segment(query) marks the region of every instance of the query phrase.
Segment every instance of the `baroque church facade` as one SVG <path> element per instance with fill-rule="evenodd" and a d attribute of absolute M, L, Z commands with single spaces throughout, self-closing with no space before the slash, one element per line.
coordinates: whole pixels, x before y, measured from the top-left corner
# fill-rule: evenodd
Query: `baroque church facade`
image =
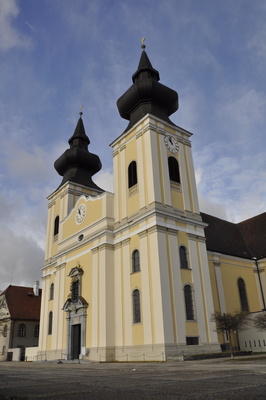
<path fill-rule="evenodd" d="M 38 355 L 47 359 L 83 359 L 99 361 L 158 361 L 172 359 L 186 353 L 205 352 L 218 352 L 228 342 L 228 338 L 217 334 L 211 316 L 215 311 L 232 312 L 238 309 L 257 311 L 263 308 L 263 293 L 260 289 L 265 283 L 263 255 L 248 242 L 252 229 L 252 222 L 238 226 L 200 212 L 191 149 L 191 133 L 171 122 L 169 118 L 178 108 L 178 96 L 176 92 L 160 83 L 159 72 L 153 68 L 143 45 L 138 67 L 132 78 L 132 86 L 119 98 L 117 105 L 121 117 L 129 121 L 126 130 L 112 142 L 113 158 L 114 193 L 103 191 L 91 179 L 102 167 L 98 156 L 89 152 L 89 139 L 85 132 L 81 113 L 74 133 L 69 140 L 69 147 L 55 163 L 55 168 L 62 177 L 61 185 L 48 197 L 48 217 L 45 262 L 42 268 L 42 301 Z"/>

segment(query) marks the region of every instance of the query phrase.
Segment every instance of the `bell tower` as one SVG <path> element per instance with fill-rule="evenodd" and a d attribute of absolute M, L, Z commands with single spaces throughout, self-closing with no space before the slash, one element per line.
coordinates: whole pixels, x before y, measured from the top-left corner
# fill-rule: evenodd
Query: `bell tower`
<path fill-rule="evenodd" d="M 129 120 L 129 124 L 123 134 L 118 137 L 111 145 L 114 149 L 114 170 L 116 199 L 115 204 L 117 221 L 125 218 L 135 212 L 153 204 L 160 205 L 174 209 L 176 213 L 184 216 L 190 213 L 199 215 L 199 209 L 190 141 L 191 133 L 175 125 L 169 118 L 178 108 L 178 96 L 177 92 L 159 83 L 159 72 L 153 68 L 145 50 L 144 43 L 137 71 L 132 76 L 133 84 L 117 101 L 118 110 L 122 118 Z"/>
<path fill-rule="evenodd" d="M 79 197 L 82 195 L 89 196 L 96 196 L 104 191 L 92 181 L 92 176 L 100 170 L 102 166 L 101 162 L 98 156 L 89 152 L 88 148 L 90 141 L 86 134 L 82 118 L 82 112 L 80 112 L 80 116 L 73 134 L 68 141 L 70 147 L 55 161 L 54 166 L 59 175 L 63 177 L 59 186 L 48 198 L 48 219 L 47 234 L 46 259 L 57 253 L 57 239 L 61 236 L 60 225 L 61 221 L 67 216 Z"/>
<path fill-rule="evenodd" d="M 114 177 L 114 212 L 117 236 L 115 242 L 121 242 L 122 250 L 120 259 L 130 275 L 127 288 L 133 297 L 137 291 L 141 305 L 141 324 L 132 324 L 125 315 L 124 323 L 131 335 L 126 338 L 130 344 L 139 343 L 147 350 L 151 344 L 155 352 L 163 352 L 167 358 L 176 355 L 178 350 L 190 346 L 191 351 L 197 350 L 192 346 L 215 350 L 219 347 L 214 325 L 209 321 L 213 310 L 212 296 L 203 223 L 200 215 L 190 141 L 192 134 L 186 130 L 175 125 L 169 118 L 178 108 L 178 96 L 177 92 L 161 84 L 159 73 L 152 65 L 146 51 L 144 43 L 137 70 L 132 77 L 133 85 L 116 101 L 121 117 L 129 121 L 127 128 L 111 145 L 113 149 Z M 138 251 L 139 269 L 135 271 L 131 265 Z M 122 291 L 118 302 L 128 304 L 130 300 Z"/>
<path fill-rule="evenodd" d="M 68 311 L 69 317 L 67 326 L 65 313 L 62 309 L 69 293 L 71 279 L 74 292 L 75 283 L 82 281 L 83 270 L 79 265 L 80 258 L 72 256 L 73 261 L 67 262 L 71 248 L 76 249 L 80 232 L 84 225 L 83 219 L 85 215 L 85 202 L 88 197 L 94 199 L 104 191 L 96 185 L 91 178 L 101 169 L 101 162 L 98 156 L 89 152 L 88 148 L 90 141 L 86 134 L 82 118 L 82 111 L 73 134 L 68 141 L 69 147 L 54 163 L 55 169 L 62 178 L 60 185 L 48 198 L 48 212 L 45 260 L 42 270 L 43 275 L 42 284 L 43 294 L 42 298 L 39 346 L 40 354 L 45 353 L 49 359 L 62 358 L 62 348 L 69 358 L 79 356 L 81 349 L 85 347 L 86 340 L 85 335 L 86 325 L 87 301 L 77 296 L 75 316 L 78 320 L 75 326 L 70 316 L 72 312 Z M 81 206 L 77 206 L 77 201 L 81 201 Z M 81 290 L 81 282 L 78 289 Z M 75 348 L 71 348 L 71 342 Z"/>

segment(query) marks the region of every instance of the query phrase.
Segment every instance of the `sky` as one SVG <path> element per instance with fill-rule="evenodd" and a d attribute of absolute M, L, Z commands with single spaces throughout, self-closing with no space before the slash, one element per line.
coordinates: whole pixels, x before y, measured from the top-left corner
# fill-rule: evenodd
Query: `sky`
<path fill-rule="evenodd" d="M 85 129 L 90 141 L 89 151 L 98 154 L 104 167 L 93 179 L 104 190 L 112 191 L 112 152 L 109 144 L 124 131 L 128 122 L 120 117 L 115 102 L 132 84 L 131 75 L 136 71 L 141 53 L 141 38 L 145 37 L 146 51 L 154 68 L 160 72 L 160 82 L 179 92 L 179 110 L 170 118 L 175 124 L 193 133 L 191 141 L 201 211 L 236 223 L 265 212 L 266 184 L 265 130 L 266 120 L 266 0 L 115 0 L 0 0 L 0 237 L 0 289 L 5 289 L 9 284 L 32 286 L 35 280 L 41 280 L 41 267 L 44 261 L 48 197 L 62 181 L 53 166 L 54 162 L 68 147 L 68 141 L 74 131 L 82 104 Z"/>

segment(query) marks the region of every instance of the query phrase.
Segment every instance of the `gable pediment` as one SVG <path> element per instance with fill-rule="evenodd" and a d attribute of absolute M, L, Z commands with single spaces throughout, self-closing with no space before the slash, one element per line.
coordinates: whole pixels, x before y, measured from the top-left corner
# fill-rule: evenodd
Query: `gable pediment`
<path fill-rule="evenodd" d="M 5 296 L 1 296 L 0 299 L 0 320 L 3 319 L 10 318 L 10 314 L 6 300 Z"/>

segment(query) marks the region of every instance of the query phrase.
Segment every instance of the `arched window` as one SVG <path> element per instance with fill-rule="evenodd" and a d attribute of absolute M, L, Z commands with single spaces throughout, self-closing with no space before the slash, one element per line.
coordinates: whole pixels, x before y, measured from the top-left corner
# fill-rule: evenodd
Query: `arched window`
<path fill-rule="evenodd" d="M 169 177 L 171 181 L 178 183 L 180 183 L 180 179 L 179 166 L 178 162 L 175 157 L 172 157 L 172 156 L 168 158 L 168 159 Z"/>
<path fill-rule="evenodd" d="M 129 165 L 128 170 L 128 188 L 130 188 L 136 184 L 137 184 L 137 166 L 136 161 L 132 161 Z"/>
<path fill-rule="evenodd" d="M 78 278 L 74 278 L 71 285 L 71 297 L 72 301 L 77 301 L 79 296 L 79 280 Z"/>
<path fill-rule="evenodd" d="M 248 312 L 249 310 L 248 302 L 247 298 L 246 287 L 244 280 L 241 278 L 239 278 L 238 281 L 238 287 L 240 299 L 241 309 L 244 312 Z"/>
<path fill-rule="evenodd" d="M 187 251 L 185 247 L 186 246 L 180 246 L 179 251 L 180 260 L 180 264 L 181 268 L 188 269 L 187 252 Z"/>
<path fill-rule="evenodd" d="M 134 250 L 132 254 L 132 271 L 133 273 L 136 272 L 140 271 L 140 261 L 139 252 L 138 250 Z"/>
<path fill-rule="evenodd" d="M 139 323 L 141 322 L 141 318 L 140 301 L 140 293 L 138 289 L 135 289 L 133 292 L 132 296 L 133 304 L 133 323 Z"/>
<path fill-rule="evenodd" d="M 190 285 L 185 285 L 184 288 L 185 307 L 186 311 L 186 319 L 189 320 L 194 320 L 193 300 L 192 295 L 192 290 Z"/>
<path fill-rule="evenodd" d="M 35 325 L 34 330 L 34 337 L 39 337 L 39 324 L 37 325 Z"/>
<path fill-rule="evenodd" d="M 48 299 L 53 300 L 54 298 L 54 284 L 53 282 L 50 286 L 50 298 Z"/>
<path fill-rule="evenodd" d="M 55 219 L 54 224 L 54 236 L 56 236 L 58 234 L 59 230 L 59 217 L 58 215 Z"/>
<path fill-rule="evenodd" d="M 18 336 L 21 337 L 25 337 L 26 335 L 26 326 L 24 324 L 20 324 L 18 327 Z"/>
<path fill-rule="evenodd" d="M 52 334 L 53 317 L 53 312 L 51 311 L 49 312 L 48 327 L 48 335 Z"/>

